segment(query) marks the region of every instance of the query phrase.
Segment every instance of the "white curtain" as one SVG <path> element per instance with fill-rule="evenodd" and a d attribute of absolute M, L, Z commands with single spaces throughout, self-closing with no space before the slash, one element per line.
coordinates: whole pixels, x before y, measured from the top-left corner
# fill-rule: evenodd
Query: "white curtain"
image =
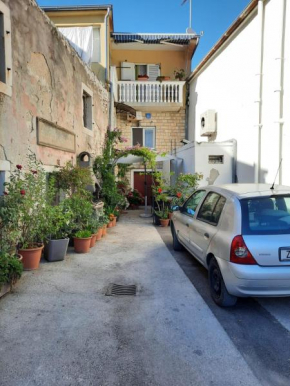
<path fill-rule="evenodd" d="M 58 29 L 67 39 L 73 47 L 78 53 L 81 58 L 85 63 L 89 64 L 92 62 L 93 52 L 93 27 L 64 27 Z"/>

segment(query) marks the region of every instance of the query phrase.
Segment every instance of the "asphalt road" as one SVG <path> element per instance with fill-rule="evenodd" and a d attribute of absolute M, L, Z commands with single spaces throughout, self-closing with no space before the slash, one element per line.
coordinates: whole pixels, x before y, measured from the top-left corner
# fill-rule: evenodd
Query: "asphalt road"
<path fill-rule="evenodd" d="M 170 227 L 165 228 L 157 227 L 158 231 L 167 247 L 177 262 L 210 309 L 231 340 L 245 360 L 250 368 L 262 385 L 281 386 L 290 386 L 290 298 L 262 299 L 247 298 L 239 299 L 236 306 L 228 309 L 218 307 L 211 298 L 208 283 L 207 274 L 207 270 L 186 251 L 178 252 L 174 251 L 172 247 L 172 239 Z"/>
<path fill-rule="evenodd" d="M 86 254 L 76 254 L 70 247 L 68 257 L 63 262 L 49 263 L 42 262 L 39 270 L 25 273 L 14 290 L 0 301 L 0 386 L 261 386 L 260 382 L 212 312 L 186 276 L 164 244 L 157 230 L 149 219 L 141 219 L 137 210 L 122 217 L 116 228 L 109 228 L 107 236 Z M 106 296 L 108 286 L 112 283 L 127 285 L 134 284 L 138 287 L 137 296 Z"/>

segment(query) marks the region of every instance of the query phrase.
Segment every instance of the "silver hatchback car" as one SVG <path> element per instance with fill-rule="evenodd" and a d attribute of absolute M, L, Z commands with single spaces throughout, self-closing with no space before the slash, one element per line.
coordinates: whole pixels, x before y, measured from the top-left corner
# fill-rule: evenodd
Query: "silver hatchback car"
<path fill-rule="evenodd" d="M 238 297 L 259 296 L 290 296 L 290 187 L 277 185 L 272 189 L 271 185 L 263 184 L 228 184 L 230 185 L 210 186 L 198 189 L 182 206 L 176 209 L 172 217 L 171 226 L 174 250 L 180 250 L 183 246 L 208 269 L 209 283 L 212 297 L 219 306 L 231 306 L 235 304 Z"/>

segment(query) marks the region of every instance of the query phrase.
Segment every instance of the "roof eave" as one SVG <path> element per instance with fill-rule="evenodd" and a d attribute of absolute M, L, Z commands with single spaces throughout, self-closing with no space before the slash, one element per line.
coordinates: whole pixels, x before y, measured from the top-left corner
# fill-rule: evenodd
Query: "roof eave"
<path fill-rule="evenodd" d="M 45 12 L 52 12 L 71 11 L 83 11 L 102 10 L 106 11 L 109 7 L 112 11 L 113 10 L 113 6 L 110 4 L 106 4 L 102 5 L 94 5 L 72 6 L 45 6 L 40 8 Z"/>

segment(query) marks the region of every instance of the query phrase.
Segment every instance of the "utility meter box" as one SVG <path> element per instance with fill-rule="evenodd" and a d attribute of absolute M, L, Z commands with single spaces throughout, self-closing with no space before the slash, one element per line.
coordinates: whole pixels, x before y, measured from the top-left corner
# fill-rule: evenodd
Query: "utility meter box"
<path fill-rule="evenodd" d="M 217 129 L 216 115 L 216 111 L 214 110 L 207 110 L 205 113 L 201 114 L 200 119 L 200 135 L 203 136 L 210 136 L 216 133 Z"/>

